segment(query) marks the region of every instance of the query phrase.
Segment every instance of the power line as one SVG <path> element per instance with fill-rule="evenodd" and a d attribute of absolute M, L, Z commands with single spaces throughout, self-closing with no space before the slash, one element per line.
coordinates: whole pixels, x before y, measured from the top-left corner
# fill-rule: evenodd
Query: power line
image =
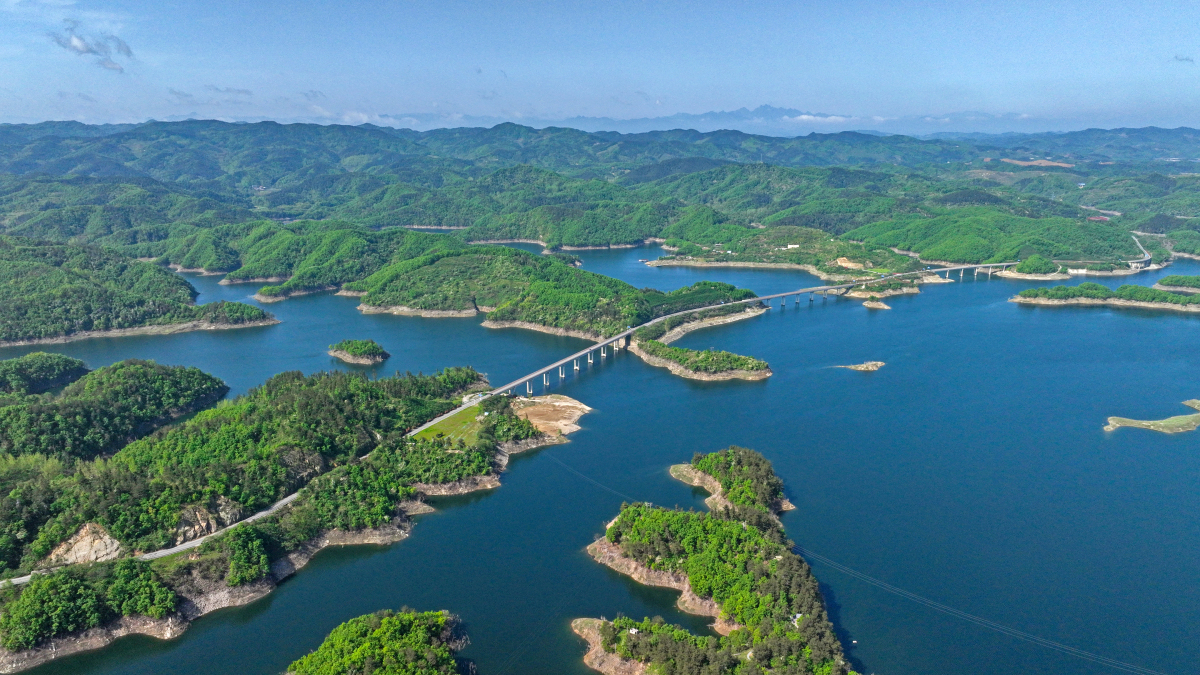
<path fill-rule="evenodd" d="M 1166 675 L 1161 672 L 1118 661 L 1036 636 L 950 607 L 910 592 L 869 576 L 797 545 L 795 550 L 807 559 L 816 561 L 859 580 L 933 609 L 1018 639 L 1032 643 L 1082 659 L 1123 671 L 1143 675 Z"/>
<path fill-rule="evenodd" d="M 1167 675 L 1161 672 L 1119 661 L 1036 636 L 945 605 L 897 587 L 848 567 L 800 546 L 796 546 L 795 551 L 810 561 L 816 561 L 859 580 L 891 593 L 938 611 L 1020 640 L 1028 642 L 1072 656 L 1122 671 L 1142 675 Z M 599 482 L 571 467 L 546 451 L 546 456 L 573 474 L 602 489 L 632 502 L 637 500 Z"/>

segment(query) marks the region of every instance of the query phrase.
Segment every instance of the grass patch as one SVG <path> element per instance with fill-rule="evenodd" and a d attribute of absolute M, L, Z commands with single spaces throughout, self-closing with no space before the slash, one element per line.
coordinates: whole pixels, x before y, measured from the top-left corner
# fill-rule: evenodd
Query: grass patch
<path fill-rule="evenodd" d="M 441 435 L 454 442 L 461 440 L 469 446 L 476 442 L 483 425 L 481 421 L 475 420 L 481 413 L 481 407 L 476 405 L 462 411 L 422 431 L 415 436 L 418 439 L 433 439 Z"/>

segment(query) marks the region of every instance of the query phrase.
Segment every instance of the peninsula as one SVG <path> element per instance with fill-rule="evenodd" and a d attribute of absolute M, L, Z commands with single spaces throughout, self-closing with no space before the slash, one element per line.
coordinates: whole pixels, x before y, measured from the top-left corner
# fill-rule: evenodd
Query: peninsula
<path fill-rule="evenodd" d="M 620 616 L 612 621 L 576 618 L 571 628 L 590 644 L 584 663 L 607 675 L 656 672 L 669 663 L 685 663 L 715 674 L 736 673 L 747 660 L 761 670 L 800 666 L 802 671 L 847 675 L 851 672 L 826 611 L 819 587 L 806 562 L 792 551 L 775 513 L 791 505 L 783 498 L 782 483 L 767 460 L 754 451 L 734 446 L 708 455 L 697 454 L 689 465 L 672 467 L 672 476 L 713 491 L 708 514 L 668 509 L 643 503 L 626 504 L 607 528 L 606 534 L 588 547 L 588 552 L 599 562 L 646 585 L 662 586 L 682 591 L 678 605 L 683 611 L 713 617 L 720 639 L 699 638 L 658 618 L 640 620 Z"/>
<path fill-rule="evenodd" d="M 221 301 L 195 306 L 196 291 L 184 278 L 157 265 L 133 260 L 123 255 L 93 246 L 61 244 L 0 235 L 0 346 L 57 343 L 93 337 L 156 334 L 269 325 L 279 322 L 258 307 L 239 303 Z"/>
<path fill-rule="evenodd" d="M 1200 276 L 1170 275 L 1159 280 L 1152 288 L 1175 293 L 1190 293 L 1188 294 L 1200 293 Z"/>
<path fill-rule="evenodd" d="M 133 632 L 169 639 L 181 633 L 192 619 L 220 608 L 245 604 L 262 597 L 327 545 L 387 544 L 409 536 L 413 516 L 430 511 L 424 497 L 495 488 L 511 454 L 562 440 L 588 408 L 566 397 L 514 400 L 504 396 L 485 398 L 473 411 L 466 432 L 456 437 L 441 431 L 409 437 L 405 432 L 458 406 L 461 397 L 487 386 L 480 374 L 460 367 L 429 376 L 410 375 L 372 380 L 351 373 L 281 374 L 248 394 L 118 450 L 119 442 L 58 462 L 40 453 L 24 455 L 9 483 L 23 490 L 48 477 L 73 498 L 23 510 L 5 509 L 3 528 L 19 527 L 29 533 L 24 545 L 0 561 L 6 578 L 36 569 L 53 569 L 9 590 L 0 619 L 0 671 L 17 672 L 66 655 L 101 647 Z M 263 449 L 305 433 L 310 440 L 301 447 L 264 455 Z M 22 439 L 48 439 L 29 452 L 54 451 L 45 432 L 35 428 L 22 433 Z M 235 457 L 223 449 L 230 433 L 247 439 Z M 136 427 L 143 436 L 167 418 L 149 410 L 150 423 Z M 176 369 L 157 376 L 179 375 L 206 382 L 196 369 Z M 114 377 L 129 370 L 99 369 L 83 378 Z M 215 494 L 205 488 L 216 480 L 234 489 Z M 251 474 L 246 467 L 267 457 L 270 466 Z M 33 367 L 0 365 L 0 372 L 29 372 Z M 152 502 L 162 517 L 131 518 L 131 514 L 149 513 Z M 180 396 L 181 383 L 163 381 L 167 391 Z M 212 397 L 199 388 L 193 398 L 211 405 Z M 130 388 L 110 386 L 83 389 L 127 392 Z M 88 464 L 107 461 L 107 474 Z M 42 379 L 53 378 L 58 367 L 45 369 Z M 114 481 L 129 487 L 119 493 L 108 484 Z M 139 499 L 117 500 L 118 494 L 142 495 Z M 106 477 L 85 482 L 83 475 Z"/>
<path fill-rule="evenodd" d="M 629 351 L 650 365 L 669 369 L 674 374 L 690 379 L 714 381 L 735 379 L 760 380 L 769 377 L 772 373 L 767 363 L 762 360 L 718 350 L 695 350 L 668 346 L 669 343 L 692 331 L 756 317 L 767 310 L 758 303 L 754 306 L 740 305 L 722 306 L 660 321 L 637 330 L 630 341 Z"/>
<path fill-rule="evenodd" d="M 1200 426 L 1200 400 L 1194 400 L 1183 401 L 1183 405 L 1197 410 L 1197 413 L 1186 415 L 1176 416 L 1161 420 L 1143 421 L 1114 416 L 1108 418 L 1104 431 L 1110 432 L 1122 427 L 1133 427 L 1147 429 L 1165 433 L 1178 433 L 1192 431 Z"/>
<path fill-rule="evenodd" d="M 1137 285 L 1122 285 L 1114 291 L 1100 284 L 1092 282 L 1087 282 L 1074 286 L 1057 286 L 1028 289 L 1010 299 L 1013 303 L 1047 306 L 1106 306 L 1118 308 L 1133 308 L 1185 312 L 1200 312 L 1200 295 L 1184 295 Z"/>
<path fill-rule="evenodd" d="M 347 363 L 362 365 L 375 365 L 381 363 L 392 356 L 373 340 L 343 340 L 329 347 L 329 355 Z"/>

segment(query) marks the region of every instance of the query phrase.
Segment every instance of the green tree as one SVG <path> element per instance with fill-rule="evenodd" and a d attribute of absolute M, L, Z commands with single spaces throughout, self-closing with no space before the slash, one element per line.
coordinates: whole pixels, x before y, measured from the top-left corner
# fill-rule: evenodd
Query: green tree
<path fill-rule="evenodd" d="M 6 649 L 16 651 L 31 648 L 50 637 L 98 626 L 103 618 L 103 604 L 96 590 L 70 570 L 55 573 L 35 576 L 23 590 L 18 598 L 7 606 L 0 618 L 0 641 Z"/>
<path fill-rule="evenodd" d="M 230 586 L 236 586 L 256 581 L 265 577 L 270 571 L 270 562 L 261 533 L 251 525 L 240 525 L 229 532 L 224 538 L 229 554 L 229 567 L 225 582 Z"/>

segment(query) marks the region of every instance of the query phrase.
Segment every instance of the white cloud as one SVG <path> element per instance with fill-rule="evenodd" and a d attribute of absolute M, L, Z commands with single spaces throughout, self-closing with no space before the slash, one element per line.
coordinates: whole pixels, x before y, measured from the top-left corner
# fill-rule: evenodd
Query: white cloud
<path fill-rule="evenodd" d="M 94 37 L 78 32 L 79 22 L 69 19 L 64 21 L 65 30 L 61 32 L 50 32 L 49 37 L 62 48 L 79 56 L 92 57 L 95 63 L 103 68 L 118 72 L 124 72 L 124 67 L 116 61 L 115 56 L 133 60 L 132 50 L 126 42 L 116 35 L 104 33 Z"/>
<path fill-rule="evenodd" d="M 782 116 L 780 120 L 790 123 L 801 123 L 808 124 L 812 123 L 825 124 L 844 124 L 859 119 L 854 117 L 830 115 L 819 115 L 801 114 L 794 116 Z"/>

